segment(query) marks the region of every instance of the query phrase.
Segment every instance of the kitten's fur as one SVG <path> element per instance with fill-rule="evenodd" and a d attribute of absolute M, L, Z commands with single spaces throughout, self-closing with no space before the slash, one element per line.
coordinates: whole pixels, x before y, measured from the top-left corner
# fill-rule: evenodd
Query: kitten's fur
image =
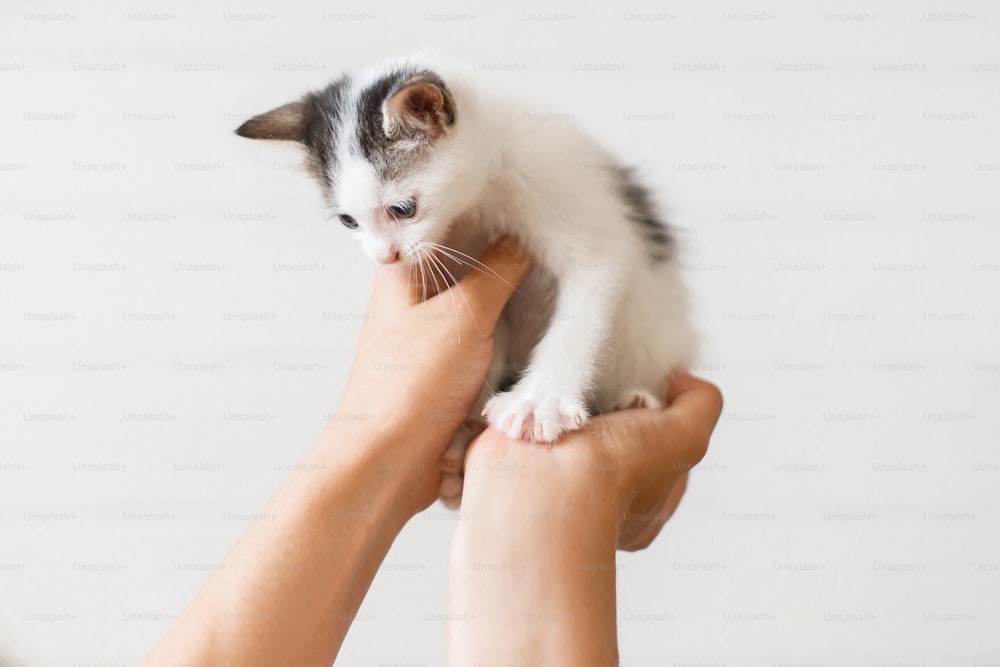
<path fill-rule="evenodd" d="M 309 168 L 323 187 L 326 202 L 334 215 L 351 215 L 358 225 L 352 232 L 377 261 L 420 262 L 431 241 L 477 258 L 488 243 L 504 233 L 517 237 L 535 259 L 535 267 L 508 304 L 497 330 L 494 365 L 474 414 L 484 407 L 490 423 L 511 437 L 550 442 L 583 424 L 590 414 L 626 407 L 660 407 L 668 371 L 691 362 L 695 344 L 673 236 L 657 215 L 646 190 L 611 155 L 573 125 L 494 87 L 466 68 L 427 57 L 413 57 L 384 63 L 340 78 L 325 89 L 245 122 L 236 132 L 246 137 L 298 141 L 306 145 Z M 441 498 L 452 507 L 459 501 L 464 450 L 477 429 L 463 426 L 445 456 Z M 468 257 L 439 250 L 435 257 L 459 278 Z M 417 214 L 406 220 L 392 214 L 387 208 L 414 196 Z"/>

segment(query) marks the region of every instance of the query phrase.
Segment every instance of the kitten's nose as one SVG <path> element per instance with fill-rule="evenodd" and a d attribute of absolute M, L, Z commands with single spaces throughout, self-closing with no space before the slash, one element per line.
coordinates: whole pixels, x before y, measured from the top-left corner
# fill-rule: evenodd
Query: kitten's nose
<path fill-rule="evenodd" d="M 377 257 L 377 262 L 380 264 L 391 264 L 396 262 L 400 260 L 400 255 L 399 251 L 394 249 L 390 249 Z"/>

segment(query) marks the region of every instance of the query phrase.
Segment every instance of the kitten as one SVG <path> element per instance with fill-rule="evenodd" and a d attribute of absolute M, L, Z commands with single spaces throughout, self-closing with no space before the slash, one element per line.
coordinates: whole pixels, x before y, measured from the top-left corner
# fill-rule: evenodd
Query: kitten
<path fill-rule="evenodd" d="M 568 122 L 547 120 L 551 114 L 497 88 L 466 68 L 427 57 L 409 57 L 344 75 L 322 90 L 246 121 L 236 132 L 245 138 L 298 141 L 306 147 L 307 165 L 322 187 L 327 205 L 377 263 L 412 262 L 424 280 L 451 284 L 472 266 L 488 243 L 506 233 L 519 239 L 535 260 L 534 268 L 508 303 L 497 329 L 493 367 L 476 408 L 509 437 L 549 443 L 584 424 L 589 415 L 620 408 L 661 406 L 668 371 L 692 361 L 696 340 L 689 321 L 687 294 L 680 276 L 674 236 L 660 218 L 646 189 L 609 153 Z M 482 427 L 464 426 L 456 435 L 443 460 L 442 501 L 453 507 L 460 499 L 465 448 Z"/>

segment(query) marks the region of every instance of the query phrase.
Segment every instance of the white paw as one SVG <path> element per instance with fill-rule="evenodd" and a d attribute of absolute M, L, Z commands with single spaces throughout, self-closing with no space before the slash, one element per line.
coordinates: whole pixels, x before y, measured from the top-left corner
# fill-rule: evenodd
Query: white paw
<path fill-rule="evenodd" d="M 662 402 L 650 392 L 643 389 L 635 389 L 623 393 L 612 409 L 612 411 L 641 408 L 659 409 L 663 407 Z"/>
<path fill-rule="evenodd" d="M 582 401 L 576 398 L 541 393 L 515 387 L 510 391 L 495 395 L 487 403 L 483 413 L 487 417 L 490 424 L 512 439 L 532 440 L 538 442 L 553 442 L 567 431 L 579 429 L 587 420 L 588 416 L 586 408 Z"/>

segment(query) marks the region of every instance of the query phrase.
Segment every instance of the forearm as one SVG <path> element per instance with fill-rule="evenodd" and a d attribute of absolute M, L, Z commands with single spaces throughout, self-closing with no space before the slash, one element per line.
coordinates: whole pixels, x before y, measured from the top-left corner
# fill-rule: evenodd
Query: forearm
<path fill-rule="evenodd" d="M 331 426 L 241 539 L 147 660 L 146 665 L 225 665 L 240 666 L 288 664 L 330 666 L 378 568 L 410 512 L 396 501 L 404 481 L 405 466 L 386 465 L 391 443 L 384 434 L 365 442 L 366 435 Z"/>
<path fill-rule="evenodd" d="M 530 465 L 505 458 L 492 469 L 479 461 L 479 470 L 468 470 L 461 519 L 453 540 L 450 564 L 450 616 L 448 636 L 448 664 L 456 667 L 478 664 L 617 665 L 615 585 L 616 505 L 607 503 L 590 489 L 575 488 L 568 480 L 535 474 Z"/>

